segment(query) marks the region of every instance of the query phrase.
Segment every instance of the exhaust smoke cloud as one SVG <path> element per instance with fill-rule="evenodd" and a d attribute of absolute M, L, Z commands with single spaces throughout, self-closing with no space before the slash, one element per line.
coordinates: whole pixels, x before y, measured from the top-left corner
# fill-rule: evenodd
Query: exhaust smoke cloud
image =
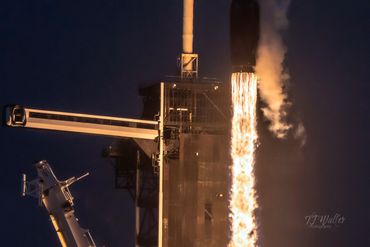
<path fill-rule="evenodd" d="M 284 60 L 286 52 L 287 51 L 282 38 L 282 32 L 287 29 L 288 26 L 287 11 L 291 0 L 260 0 L 261 14 L 261 31 L 256 68 L 256 73 L 259 79 L 259 89 L 261 97 L 266 106 L 262 108 L 263 114 L 270 122 L 269 128 L 277 138 L 285 138 L 291 126 L 286 120 L 287 110 L 289 104 L 286 93 L 284 91 L 284 83 L 289 79 L 289 75 L 284 68 Z"/>

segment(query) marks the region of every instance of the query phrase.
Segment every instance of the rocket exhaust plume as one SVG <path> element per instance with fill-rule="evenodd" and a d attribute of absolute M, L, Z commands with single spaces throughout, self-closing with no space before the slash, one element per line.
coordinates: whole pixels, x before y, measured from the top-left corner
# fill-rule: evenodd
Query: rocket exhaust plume
<path fill-rule="evenodd" d="M 256 56 L 260 32 L 259 31 L 260 27 L 259 6 L 257 0 L 233 0 L 231 4 L 230 17 L 230 27 L 231 59 L 233 67 L 233 72 L 231 80 L 232 86 L 232 105 L 233 111 L 231 137 L 231 150 L 232 164 L 231 169 L 232 177 L 232 181 L 229 206 L 230 211 L 231 237 L 228 247 L 252 247 L 256 246 L 257 240 L 257 227 L 255 215 L 255 211 L 258 207 L 256 197 L 254 171 L 256 142 L 258 137 L 256 128 L 257 126 L 256 111 L 257 95 L 257 78 L 254 73 L 254 68 L 256 64 Z"/>
<path fill-rule="evenodd" d="M 289 79 L 289 75 L 284 69 L 283 64 L 286 51 L 281 34 L 288 26 L 287 11 L 291 0 L 266 0 L 260 1 L 261 13 L 261 33 L 258 51 L 256 69 L 256 73 L 259 79 L 259 88 L 261 99 L 267 104 L 262 110 L 264 115 L 270 122 L 269 129 L 279 138 L 285 138 L 289 129 L 291 128 L 291 125 L 286 122 L 287 108 L 289 104 L 287 101 L 287 96 L 284 90 L 284 82 Z"/>
<path fill-rule="evenodd" d="M 232 74 L 232 97 L 233 111 L 231 141 L 231 154 L 233 163 L 231 168 L 232 174 L 232 184 L 229 208 L 230 206 L 231 234 L 231 238 L 228 247 L 255 247 L 257 240 L 257 226 L 255 216 L 255 211 L 258 206 L 256 199 L 255 182 L 254 171 L 256 142 L 258 137 L 257 134 L 256 104 L 257 100 L 257 77 L 252 73 L 238 72 Z"/>

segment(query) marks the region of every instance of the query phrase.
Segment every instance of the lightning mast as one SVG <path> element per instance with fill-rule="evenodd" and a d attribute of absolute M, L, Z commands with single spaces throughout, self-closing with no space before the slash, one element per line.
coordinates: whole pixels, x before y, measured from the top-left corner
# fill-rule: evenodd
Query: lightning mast
<path fill-rule="evenodd" d="M 183 50 L 180 59 L 180 74 L 182 79 L 190 79 L 198 77 L 198 54 L 193 53 L 193 34 L 194 6 L 194 0 L 183 0 L 183 23 L 182 46 Z"/>

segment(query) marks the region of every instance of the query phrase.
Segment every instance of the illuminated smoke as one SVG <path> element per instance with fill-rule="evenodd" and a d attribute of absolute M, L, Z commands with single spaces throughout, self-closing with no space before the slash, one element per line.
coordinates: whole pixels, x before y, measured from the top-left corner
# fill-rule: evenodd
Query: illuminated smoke
<path fill-rule="evenodd" d="M 307 140 L 307 136 L 305 128 L 302 122 L 297 122 L 299 123 L 295 126 L 294 137 L 295 139 L 300 141 L 300 146 L 302 147 L 306 144 Z"/>
<path fill-rule="evenodd" d="M 289 79 L 289 75 L 284 69 L 283 63 L 286 52 L 286 48 L 283 43 L 282 32 L 288 27 L 287 10 L 291 0 L 260 0 L 261 14 L 261 33 L 256 68 L 256 74 L 260 80 L 259 83 L 260 96 L 267 106 L 262 109 L 265 117 L 270 121 L 269 129 L 279 138 L 284 138 L 291 127 L 286 121 L 286 109 L 288 105 L 287 100 L 287 96 L 284 90 L 284 82 Z"/>
<path fill-rule="evenodd" d="M 231 239 L 228 247 L 255 247 L 257 240 L 257 228 L 255 216 L 255 209 L 258 207 L 256 199 L 254 170 L 255 158 L 254 151 L 255 153 L 256 142 L 258 137 L 256 128 L 257 124 L 256 115 L 257 89 L 257 79 L 255 75 L 251 73 L 232 73 L 232 102 L 233 106 L 232 129 L 231 147 L 232 165 L 231 169 L 232 175 L 232 184 L 229 207 L 231 212 L 230 214 L 231 228 Z"/>

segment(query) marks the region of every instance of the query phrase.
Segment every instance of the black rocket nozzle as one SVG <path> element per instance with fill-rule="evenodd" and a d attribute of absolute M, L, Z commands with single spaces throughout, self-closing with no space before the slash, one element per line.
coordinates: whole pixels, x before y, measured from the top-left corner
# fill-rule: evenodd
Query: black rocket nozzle
<path fill-rule="evenodd" d="M 254 72 L 254 68 L 256 64 L 256 59 L 258 44 L 260 33 L 260 14 L 259 5 L 256 0 L 233 0 L 231 4 L 230 15 L 230 37 L 231 59 L 233 68 L 233 72 Z"/>

